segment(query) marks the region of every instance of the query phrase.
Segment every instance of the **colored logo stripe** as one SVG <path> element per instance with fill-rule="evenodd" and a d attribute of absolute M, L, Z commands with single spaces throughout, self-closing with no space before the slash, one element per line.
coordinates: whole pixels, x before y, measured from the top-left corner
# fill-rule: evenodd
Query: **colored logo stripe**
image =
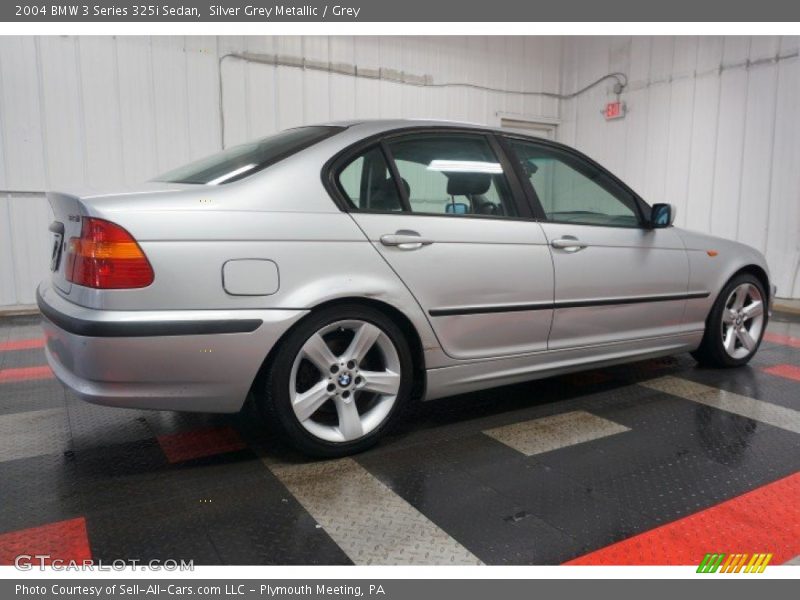
<path fill-rule="evenodd" d="M 706 554 L 703 560 L 696 571 L 699 573 L 712 573 L 716 572 L 720 564 L 725 557 L 725 554 Z"/>
<path fill-rule="evenodd" d="M 719 572 L 722 573 L 763 573 L 772 558 L 773 554 L 757 553 L 751 556 L 750 554 L 728 554 Z M 716 573 L 722 560 L 727 555 L 710 553 L 705 555 L 703 560 L 697 569 L 697 573 Z"/>

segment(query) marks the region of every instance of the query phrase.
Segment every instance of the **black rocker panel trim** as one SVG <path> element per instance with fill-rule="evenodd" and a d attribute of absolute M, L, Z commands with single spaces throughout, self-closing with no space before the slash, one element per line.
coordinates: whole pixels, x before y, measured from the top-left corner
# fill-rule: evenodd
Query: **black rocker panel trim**
<path fill-rule="evenodd" d="M 461 307 L 432 309 L 428 312 L 431 317 L 511 312 L 587 307 L 620 305 L 692 299 L 705 298 L 710 296 L 710 292 L 696 292 L 687 294 L 672 294 L 655 296 L 572 301 L 550 302 L 544 302 L 525 304 L 501 305 L 491 306 Z"/>

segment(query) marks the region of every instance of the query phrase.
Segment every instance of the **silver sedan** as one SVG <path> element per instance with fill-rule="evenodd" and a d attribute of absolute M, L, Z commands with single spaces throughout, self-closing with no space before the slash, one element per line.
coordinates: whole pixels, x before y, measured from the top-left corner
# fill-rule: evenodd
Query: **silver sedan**
<path fill-rule="evenodd" d="M 774 294 L 764 257 L 749 246 L 673 227 L 674 206 L 648 203 L 607 170 L 570 147 L 508 131 L 446 122 L 414 121 L 362 121 L 296 128 L 227 150 L 166 174 L 136 188 L 92 193 L 48 193 L 54 212 L 51 275 L 38 289 L 49 363 L 60 380 L 86 401 L 114 406 L 185 411 L 236 412 L 252 396 L 272 426 L 303 451 L 320 456 L 339 456 L 359 451 L 376 442 L 409 403 L 600 366 L 684 352 L 709 365 L 729 368 L 747 363 L 759 347 Z"/>

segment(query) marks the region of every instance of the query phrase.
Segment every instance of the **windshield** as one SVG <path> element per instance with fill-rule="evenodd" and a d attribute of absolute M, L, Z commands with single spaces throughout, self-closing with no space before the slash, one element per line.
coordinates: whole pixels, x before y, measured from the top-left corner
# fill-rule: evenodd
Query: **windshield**
<path fill-rule="evenodd" d="M 233 182 L 249 176 L 329 137 L 342 130 L 342 127 L 312 126 L 287 130 L 262 139 L 229 148 L 218 153 L 183 166 L 156 177 L 155 181 L 192 184 L 219 185 Z"/>

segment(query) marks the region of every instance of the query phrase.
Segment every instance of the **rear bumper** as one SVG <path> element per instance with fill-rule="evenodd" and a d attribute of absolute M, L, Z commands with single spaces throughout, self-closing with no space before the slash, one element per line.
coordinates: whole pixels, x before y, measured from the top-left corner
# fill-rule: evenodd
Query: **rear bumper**
<path fill-rule="evenodd" d="M 307 312 L 299 310 L 104 311 L 78 306 L 61 297 L 46 281 L 37 289 L 37 302 L 42 313 L 46 341 L 45 350 L 48 362 L 58 379 L 83 400 L 103 405 L 148 409 L 212 412 L 235 412 L 240 409 L 264 359 L 277 340 Z"/>

